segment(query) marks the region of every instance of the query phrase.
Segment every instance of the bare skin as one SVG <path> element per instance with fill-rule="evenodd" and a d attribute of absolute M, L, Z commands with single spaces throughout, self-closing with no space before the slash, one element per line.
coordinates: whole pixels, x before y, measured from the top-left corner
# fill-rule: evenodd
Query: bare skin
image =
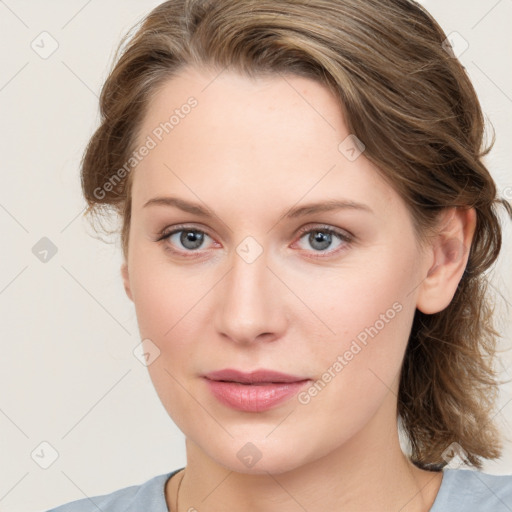
<path fill-rule="evenodd" d="M 121 268 L 126 293 L 135 304 L 141 339 L 150 339 L 160 354 L 148 367 L 153 384 L 169 415 L 186 436 L 187 464 L 180 490 L 179 511 L 219 512 L 228 510 L 293 512 L 304 510 L 427 512 L 433 506 L 443 475 L 418 469 L 404 456 L 398 439 L 396 414 L 399 373 L 416 308 L 431 315 L 450 304 L 467 262 L 467 249 L 453 256 L 453 247 L 470 248 L 475 226 L 475 211 L 447 210 L 440 221 L 439 234 L 425 247 L 419 245 L 407 206 L 364 154 L 351 161 L 338 146 L 350 135 L 337 101 L 322 85 L 308 79 L 289 75 L 250 79 L 225 70 L 222 74 L 189 68 L 165 84 L 150 104 L 139 137 L 141 145 L 171 113 L 193 95 L 198 103 L 151 151 L 135 169 L 128 259 Z M 324 381 L 328 368 L 332 377 L 321 391 L 302 393 L 264 412 L 243 412 L 220 403 L 205 385 L 204 373 L 225 368 L 247 371 L 264 368 Z M 363 205 L 287 218 L 284 214 L 296 206 L 336 199 Z M 163 204 L 143 206 L 153 198 L 174 196 L 215 212 L 210 218 Z M 203 233 L 203 243 L 197 248 L 185 247 L 179 233 L 157 242 L 176 227 Z M 174 512 L 181 472 L 167 482 L 165 492 L 168 509 Z M 236 455 L 250 442 L 262 457 L 250 468 Z M 370 325 L 377 331 L 356 354 L 344 356 Z M 262 253 L 250 263 L 236 252 L 242 242 L 253 251 L 259 247 Z M 327 248 L 314 241 L 328 227 L 342 234 L 327 235 Z M 333 368 L 340 355 L 344 357 L 341 371 Z"/>

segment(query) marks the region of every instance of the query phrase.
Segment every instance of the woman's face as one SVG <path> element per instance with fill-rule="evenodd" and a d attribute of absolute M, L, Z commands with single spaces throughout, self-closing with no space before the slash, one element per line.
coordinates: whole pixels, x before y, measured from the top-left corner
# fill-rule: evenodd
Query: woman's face
<path fill-rule="evenodd" d="M 295 75 L 250 79 L 226 70 L 220 75 L 189 69 L 167 83 L 152 100 L 140 133 L 139 145 L 148 148 L 134 172 L 128 265 L 123 271 L 127 292 L 134 302 L 141 336 L 150 355 L 148 369 L 159 397 L 172 419 L 200 452 L 226 467 L 242 473 L 283 472 L 300 466 L 394 426 L 399 373 L 416 305 L 418 287 L 433 261 L 418 248 L 410 215 L 400 197 L 381 177 L 349 133 L 336 100 L 321 84 Z M 241 384 L 238 375 L 206 375 L 228 368 L 247 373 L 268 369 L 290 375 L 293 383 L 284 384 L 279 377 L 263 375 L 259 384 Z M 328 209 L 321 206 L 335 201 L 340 205 Z"/>

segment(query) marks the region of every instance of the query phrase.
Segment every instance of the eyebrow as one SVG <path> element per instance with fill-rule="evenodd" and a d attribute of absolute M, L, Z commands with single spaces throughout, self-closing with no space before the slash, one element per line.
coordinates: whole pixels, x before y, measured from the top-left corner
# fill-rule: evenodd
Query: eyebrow
<path fill-rule="evenodd" d="M 374 214 L 374 212 L 368 205 L 348 200 L 328 200 L 321 202 L 311 203 L 291 208 L 281 217 L 290 218 L 296 218 L 318 213 L 344 209 L 353 210 L 359 210 Z M 174 207 L 191 214 L 202 217 L 207 218 L 215 216 L 210 210 L 196 203 L 191 202 L 175 197 L 156 197 L 147 201 L 143 206 L 143 208 L 150 206 L 159 206 Z"/>

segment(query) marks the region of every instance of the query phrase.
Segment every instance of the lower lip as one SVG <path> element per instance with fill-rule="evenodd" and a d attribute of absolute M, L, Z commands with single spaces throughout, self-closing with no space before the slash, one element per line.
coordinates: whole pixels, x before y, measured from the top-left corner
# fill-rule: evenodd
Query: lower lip
<path fill-rule="evenodd" d="M 205 379 L 212 393 L 221 403 L 235 409 L 248 412 L 261 412 L 272 408 L 294 396 L 303 387 L 310 381 L 308 380 L 299 381 L 295 382 L 255 384 L 244 384 L 233 382 L 216 381 L 208 379 Z"/>

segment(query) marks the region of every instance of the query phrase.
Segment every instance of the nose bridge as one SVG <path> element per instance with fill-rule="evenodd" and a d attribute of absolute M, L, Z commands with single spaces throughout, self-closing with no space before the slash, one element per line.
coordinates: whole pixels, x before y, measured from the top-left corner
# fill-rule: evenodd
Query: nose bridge
<path fill-rule="evenodd" d="M 268 253 L 254 237 L 246 237 L 236 248 L 232 255 L 231 270 L 226 276 L 223 285 L 219 288 L 218 313 L 216 321 L 218 331 L 239 342 L 249 342 L 257 338 L 260 334 L 267 333 L 275 334 L 278 329 L 277 319 L 279 314 L 279 307 L 276 300 L 279 296 L 275 287 L 276 283 L 271 282 L 276 279 L 267 267 L 268 261 Z"/>

